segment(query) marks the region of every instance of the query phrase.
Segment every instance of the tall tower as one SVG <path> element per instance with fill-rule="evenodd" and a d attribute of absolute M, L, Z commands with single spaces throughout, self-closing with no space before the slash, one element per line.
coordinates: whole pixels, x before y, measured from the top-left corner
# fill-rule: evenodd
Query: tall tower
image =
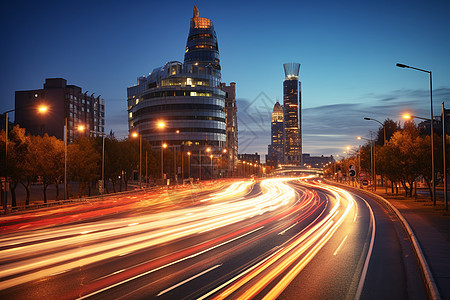
<path fill-rule="evenodd" d="M 283 107 L 277 101 L 273 109 L 271 123 L 271 144 L 269 148 L 269 152 L 268 157 L 269 156 L 273 166 L 277 166 L 278 164 L 282 164 L 284 160 L 284 116 Z"/>
<path fill-rule="evenodd" d="M 301 84 L 299 80 L 299 75 L 300 63 L 285 63 L 284 65 L 285 78 L 283 82 L 284 116 L 284 164 L 301 165 L 302 163 L 302 148 L 301 125 Z"/>
<path fill-rule="evenodd" d="M 222 170 L 217 167 L 216 161 L 221 159 L 226 140 L 225 92 L 221 88 L 221 69 L 217 39 L 213 23 L 210 19 L 199 17 L 198 9 L 194 6 L 194 13 L 190 21 L 190 28 L 185 50 L 184 63 L 173 61 L 168 62 L 162 67 L 156 68 L 147 76 L 139 77 L 136 85 L 127 88 L 129 132 L 136 132 L 157 149 L 164 143 L 171 149 L 185 153 L 190 152 L 190 175 L 194 178 L 206 179 L 217 178 Z M 169 168 L 164 164 L 165 169 L 175 181 L 181 174 L 184 179 L 187 174 L 182 174 L 175 168 Z M 165 123 L 164 129 L 157 126 L 159 122 Z"/>
<path fill-rule="evenodd" d="M 190 22 L 190 29 L 186 46 L 184 61 L 184 65 L 189 73 L 203 73 L 206 71 L 206 75 L 212 75 L 218 78 L 220 87 L 221 71 L 218 46 L 216 34 L 214 28 L 213 22 L 209 19 L 198 16 L 198 10 L 194 5 L 194 14 Z"/>

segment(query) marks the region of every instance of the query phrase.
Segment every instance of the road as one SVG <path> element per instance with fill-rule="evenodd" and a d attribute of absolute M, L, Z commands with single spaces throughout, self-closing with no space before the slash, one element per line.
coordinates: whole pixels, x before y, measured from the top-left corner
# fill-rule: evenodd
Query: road
<path fill-rule="evenodd" d="M 0 299 L 119 299 L 123 298 L 168 299 L 276 299 L 425 299 L 426 294 L 410 244 L 399 223 L 387 210 L 371 199 L 308 178 L 300 179 L 274 178 L 258 182 L 248 181 L 229 182 L 220 188 L 212 188 L 194 192 L 190 189 L 178 190 L 172 194 L 152 192 L 128 196 L 111 197 L 94 203 L 42 210 L 0 219 L 2 237 L 0 244 Z"/>

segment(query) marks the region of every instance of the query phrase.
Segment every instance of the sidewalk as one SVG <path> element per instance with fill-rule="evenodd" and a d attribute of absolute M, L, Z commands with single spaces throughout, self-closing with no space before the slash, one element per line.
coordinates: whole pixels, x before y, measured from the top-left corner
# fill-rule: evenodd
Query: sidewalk
<path fill-rule="evenodd" d="M 434 206 L 429 197 L 407 198 L 402 195 L 397 195 L 387 194 L 383 191 L 378 191 L 375 193 L 387 200 L 397 208 L 410 225 L 419 242 L 432 273 L 442 299 L 450 299 L 450 213 L 445 211 L 445 207 L 442 202 Z"/>

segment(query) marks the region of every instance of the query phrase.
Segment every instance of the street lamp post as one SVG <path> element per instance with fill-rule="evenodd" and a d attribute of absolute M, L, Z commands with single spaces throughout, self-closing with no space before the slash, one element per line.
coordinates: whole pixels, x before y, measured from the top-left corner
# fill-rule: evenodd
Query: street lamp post
<path fill-rule="evenodd" d="M 163 138 L 161 136 L 161 177 L 162 185 L 164 185 L 164 179 L 163 162 L 163 149 L 168 146 L 163 142 Z M 160 129 L 164 129 L 166 124 L 165 123 L 164 121 L 158 121 L 157 126 Z"/>
<path fill-rule="evenodd" d="M 431 158 L 432 180 L 432 184 L 433 188 L 432 191 L 433 205 L 436 206 L 436 190 L 434 160 L 434 138 L 433 121 L 434 117 L 433 116 L 433 108 L 432 87 L 432 73 L 431 71 L 418 68 L 410 66 L 403 64 L 397 63 L 396 66 L 402 68 L 406 68 L 413 69 L 419 71 L 424 72 L 429 74 L 430 84 L 430 111 L 431 137 L 431 141 L 432 149 Z"/>
<path fill-rule="evenodd" d="M 7 201 L 8 181 L 8 126 L 9 124 L 8 113 L 15 111 L 15 109 L 13 109 L 5 112 L 5 118 L 6 122 L 5 127 L 5 186 L 4 193 L 3 206 L 5 214 L 7 213 Z"/>
<path fill-rule="evenodd" d="M 138 132 L 135 132 L 131 135 L 135 138 L 137 138 L 139 135 L 139 188 L 142 189 L 142 182 L 141 178 L 142 172 L 141 174 L 142 166 L 142 135 L 137 133 Z"/>
<path fill-rule="evenodd" d="M 211 148 L 208 147 L 206 150 L 207 153 L 210 153 L 211 152 Z M 201 167 L 201 166 L 200 165 L 200 167 Z M 206 168 L 207 168 L 207 167 L 206 166 Z"/>
<path fill-rule="evenodd" d="M 190 160 L 191 152 L 189 151 L 187 152 L 188 158 L 188 178 L 190 181 Z"/>
<path fill-rule="evenodd" d="M 102 132 L 102 170 L 101 174 L 102 176 L 101 181 L 103 186 L 102 187 L 100 191 L 102 198 L 103 198 L 104 191 L 105 187 L 104 172 L 105 174 L 104 168 L 105 170 L 105 134 L 106 133 Z M 78 127 L 79 132 L 80 131 L 84 131 L 86 128 L 82 125 Z M 92 130 L 88 131 L 91 133 L 95 133 L 95 131 L 90 131 Z"/>
<path fill-rule="evenodd" d="M 167 148 L 167 144 L 163 143 L 162 142 L 161 149 L 161 178 L 163 186 L 164 184 L 164 178 L 163 163 L 163 149 L 166 148 Z"/>
<path fill-rule="evenodd" d="M 211 169 L 211 181 L 213 178 L 213 156 L 211 153 L 210 157 Z"/>

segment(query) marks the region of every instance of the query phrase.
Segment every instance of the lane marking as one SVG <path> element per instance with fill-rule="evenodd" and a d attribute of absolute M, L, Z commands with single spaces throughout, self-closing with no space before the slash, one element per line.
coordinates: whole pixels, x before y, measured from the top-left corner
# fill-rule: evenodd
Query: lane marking
<path fill-rule="evenodd" d="M 297 221 L 296 223 L 292 225 L 286 229 L 282 231 L 279 233 L 277 234 L 280 235 L 284 235 L 284 233 L 285 233 L 292 228 L 297 225 Z"/>
<path fill-rule="evenodd" d="M 349 235 L 346 235 L 338 247 L 333 254 L 335 256 L 336 256 L 338 252 L 343 245 L 348 236 Z"/>
<path fill-rule="evenodd" d="M 375 233 L 376 227 L 374 214 L 372 209 L 368 203 L 364 198 L 360 197 L 358 198 L 362 199 L 365 203 L 366 205 L 369 209 L 371 217 L 372 229 L 372 233 L 371 240 L 368 252 L 365 261 L 363 269 L 358 286 L 356 294 L 354 299 L 358 300 L 360 299 L 364 284 L 367 273 L 369 263 L 372 253 L 374 243 Z"/>
<path fill-rule="evenodd" d="M 160 296 L 182 285 L 198 277 L 202 276 L 202 275 L 211 271 L 221 266 L 222 266 L 222 264 L 218 264 L 204 271 L 189 278 L 183 281 L 179 282 L 179 283 L 160 292 L 157 296 Z"/>

